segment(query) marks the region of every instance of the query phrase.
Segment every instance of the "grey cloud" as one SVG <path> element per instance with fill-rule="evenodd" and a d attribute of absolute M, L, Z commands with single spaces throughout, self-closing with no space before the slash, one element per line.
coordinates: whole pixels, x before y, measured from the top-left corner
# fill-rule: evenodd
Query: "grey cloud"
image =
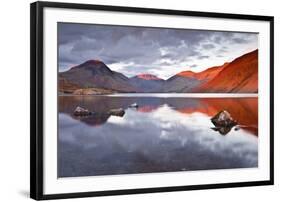
<path fill-rule="evenodd" d="M 203 56 L 199 56 L 196 58 L 201 59 L 207 59 L 211 56 L 201 55 Z"/>
<path fill-rule="evenodd" d="M 195 64 L 193 64 L 189 66 L 192 68 L 195 68 L 199 66 Z"/>
<path fill-rule="evenodd" d="M 203 44 L 202 47 L 206 49 L 210 49 L 215 48 L 215 45 L 211 44 Z"/>
<path fill-rule="evenodd" d="M 214 42 L 218 44 L 220 44 L 221 40 L 222 42 L 222 37 L 220 36 L 215 36 L 214 38 Z"/>
<path fill-rule="evenodd" d="M 249 41 L 243 38 L 234 38 L 232 39 L 234 43 L 243 44 L 243 43 L 247 43 Z"/>
<path fill-rule="evenodd" d="M 256 38 L 249 34 L 237 34 L 230 32 L 204 31 L 198 30 L 176 29 L 152 28 L 120 26 L 63 23 L 59 23 L 58 28 L 59 60 L 59 65 L 60 71 L 64 70 L 75 64 L 79 64 L 90 59 L 98 59 L 103 61 L 108 65 L 120 63 L 125 64 L 133 64 L 143 68 L 136 70 L 131 66 L 123 66 L 124 72 L 131 72 L 136 73 L 140 71 L 144 72 L 149 70 L 153 66 L 154 69 L 161 68 L 161 65 L 178 65 L 183 62 L 191 61 L 194 59 L 206 59 L 210 57 L 204 51 L 218 49 L 216 55 L 223 54 L 226 49 L 221 48 L 225 45 L 247 43 Z M 156 62 L 164 58 L 164 61 L 159 63 L 157 68 Z M 166 59 L 170 61 L 165 61 Z"/>

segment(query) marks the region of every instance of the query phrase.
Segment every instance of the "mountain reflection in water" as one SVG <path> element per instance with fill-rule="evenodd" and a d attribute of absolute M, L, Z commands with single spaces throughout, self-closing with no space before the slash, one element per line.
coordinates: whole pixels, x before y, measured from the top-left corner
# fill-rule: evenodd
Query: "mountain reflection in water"
<path fill-rule="evenodd" d="M 258 98 L 168 98 L 146 97 L 118 97 L 96 96 L 59 96 L 59 116 L 58 177 L 88 176 L 122 174 L 144 173 L 178 171 L 258 167 Z M 212 130 L 214 126 L 209 119 L 221 110 L 227 110 L 236 121 L 243 127 L 239 130 L 230 129 L 224 137 L 218 131 Z M 92 116 L 82 117 L 73 117 L 73 111 L 78 105 L 96 113 Z M 107 113 L 110 109 L 125 108 L 125 113 L 124 117 L 111 116 Z M 128 108 L 133 103 L 138 103 L 139 108 Z"/>

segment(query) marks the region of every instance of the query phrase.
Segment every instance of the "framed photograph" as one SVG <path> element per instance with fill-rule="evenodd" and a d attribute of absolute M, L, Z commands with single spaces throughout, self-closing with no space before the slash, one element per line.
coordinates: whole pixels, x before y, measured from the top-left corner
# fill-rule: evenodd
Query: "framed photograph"
<path fill-rule="evenodd" d="M 273 185 L 273 55 L 273 16 L 265 16 L 141 8 L 47 2 L 36 2 L 31 4 L 31 176 L 31 197 L 35 200 L 176 191 L 264 185 Z"/>

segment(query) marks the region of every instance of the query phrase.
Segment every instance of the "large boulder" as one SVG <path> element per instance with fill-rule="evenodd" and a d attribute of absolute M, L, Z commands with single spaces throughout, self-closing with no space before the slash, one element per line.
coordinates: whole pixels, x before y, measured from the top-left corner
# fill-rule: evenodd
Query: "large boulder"
<path fill-rule="evenodd" d="M 215 116 L 211 118 L 212 123 L 217 127 L 232 127 L 236 125 L 237 125 L 237 121 L 236 121 L 231 117 L 230 113 L 225 110 L 224 110 L 222 111 L 221 111 L 215 115 Z"/>
<path fill-rule="evenodd" d="M 79 106 L 77 106 L 73 113 L 75 116 L 88 116 L 92 114 L 92 112 L 91 112 L 87 109 L 83 108 Z"/>

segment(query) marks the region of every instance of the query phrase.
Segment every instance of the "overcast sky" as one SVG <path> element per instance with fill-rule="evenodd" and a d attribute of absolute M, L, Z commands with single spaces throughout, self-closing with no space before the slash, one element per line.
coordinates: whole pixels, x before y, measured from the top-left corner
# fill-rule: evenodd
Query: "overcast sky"
<path fill-rule="evenodd" d="M 197 72 L 216 65 L 221 65 L 225 62 L 228 62 L 246 53 L 258 48 L 258 34 L 250 33 L 221 32 L 215 31 L 192 30 L 156 28 L 147 28 L 139 27 L 81 24 L 59 23 L 58 29 L 59 61 L 59 71 L 65 71 L 74 66 L 91 59 L 97 59 L 102 61 L 111 69 L 122 73 L 129 77 L 133 76 L 140 73 L 150 73 L 162 78 L 166 79 L 181 71 L 190 70 Z"/>

